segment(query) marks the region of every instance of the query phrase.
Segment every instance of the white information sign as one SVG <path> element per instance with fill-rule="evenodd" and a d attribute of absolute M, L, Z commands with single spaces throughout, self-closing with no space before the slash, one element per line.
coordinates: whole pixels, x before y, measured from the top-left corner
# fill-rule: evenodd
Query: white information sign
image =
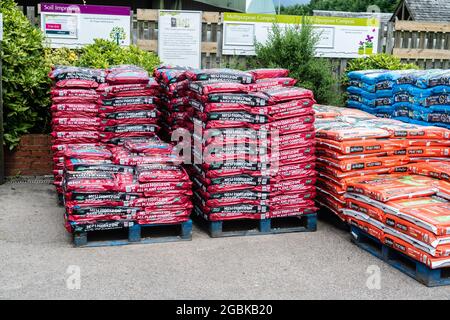
<path fill-rule="evenodd" d="M 77 48 L 93 43 L 95 39 L 104 39 L 114 41 L 121 45 L 126 46 L 130 45 L 130 7 L 86 5 L 78 5 L 51 3 L 40 3 L 41 19 L 41 28 L 45 36 L 51 47 L 56 48 L 62 47 Z"/>
<path fill-rule="evenodd" d="M 319 37 L 319 41 L 316 48 L 317 55 L 322 57 L 337 58 L 354 58 L 366 55 L 377 53 L 379 28 L 379 20 L 375 18 L 353 18 L 331 17 L 314 16 L 308 17 Z M 276 23 L 281 29 L 300 26 L 303 18 L 298 16 L 236 13 L 228 12 L 224 14 L 224 32 L 222 53 L 225 55 L 255 55 L 255 41 L 263 43 L 267 40 L 272 28 Z"/>
<path fill-rule="evenodd" d="M 200 68 L 201 64 L 201 45 L 202 23 L 202 11 L 159 10 L 158 29 L 158 53 L 159 57 L 163 63 L 169 64 L 186 66 L 194 68 Z"/>

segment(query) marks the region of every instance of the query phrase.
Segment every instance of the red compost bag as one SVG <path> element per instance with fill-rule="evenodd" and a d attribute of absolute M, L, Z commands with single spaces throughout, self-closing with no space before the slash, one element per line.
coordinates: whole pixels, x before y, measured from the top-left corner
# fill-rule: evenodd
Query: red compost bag
<path fill-rule="evenodd" d="M 187 210 L 170 210 L 148 211 L 142 211 L 137 214 L 135 218 L 137 223 L 141 225 L 164 224 L 177 224 L 188 221 L 191 212 L 191 208 Z"/>
<path fill-rule="evenodd" d="M 148 82 L 144 84 L 145 83 L 139 83 L 125 84 L 115 85 L 101 84 L 96 90 L 106 96 L 112 97 L 115 96 L 125 96 L 132 95 L 136 92 L 145 92 L 149 91 L 157 93 L 161 92 L 160 91 L 160 87 L 158 83 L 151 77 Z M 146 95 L 148 94 L 143 94 Z"/>
<path fill-rule="evenodd" d="M 100 192 L 110 192 L 116 190 L 116 182 L 115 177 L 112 173 L 102 172 L 78 172 L 76 173 L 67 173 L 65 177 L 65 181 L 64 186 L 66 191 Z"/>
<path fill-rule="evenodd" d="M 128 141 L 124 142 L 124 147 L 134 153 L 137 153 L 145 155 L 148 154 L 173 154 L 173 146 L 167 143 L 163 142 L 159 139 L 150 139 L 144 142 Z"/>
<path fill-rule="evenodd" d="M 288 217 L 293 216 L 298 216 L 317 213 L 318 209 L 318 208 L 314 206 L 308 206 L 304 207 L 298 206 L 283 206 L 279 208 L 271 209 L 270 211 L 267 215 L 267 218 Z"/>
<path fill-rule="evenodd" d="M 134 110 L 138 110 L 137 107 L 145 107 L 149 108 L 153 107 L 159 103 L 160 99 L 154 96 L 132 96 L 130 97 L 118 97 L 107 99 L 101 99 L 99 102 L 105 107 L 114 107 L 114 111 Z"/>
<path fill-rule="evenodd" d="M 98 95 L 96 91 L 92 89 L 72 89 L 74 88 L 68 89 L 54 88 L 51 90 L 51 94 L 52 98 L 65 98 L 63 97 L 70 98 L 74 97 L 79 98 L 98 98 Z"/>
<path fill-rule="evenodd" d="M 264 79 L 256 80 L 256 82 L 251 84 L 246 85 L 246 90 L 255 92 L 256 91 L 263 91 L 271 89 L 277 87 L 290 87 L 295 85 L 297 81 L 296 79 L 285 77 L 276 77 L 278 78 Z"/>
<path fill-rule="evenodd" d="M 268 105 L 269 97 L 261 92 L 256 92 L 252 93 L 217 93 L 206 95 L 202 95 L 194 94 L 193 98 L 203 103 L 226 103 L 241 104 L 251 106 L 264 106 Z"/>
<path fill-rule="evenodd" d="M 226 112 L 224 111 L 232 112 L 232 111 L 252 113 L 252 109 L 249 105 L 238 103 L 202 103 L 201 101 L 193 99 L 189 99 L 189 105 L 194 109 L 201 113 L 218 112 Z"/>
<path fill-rule="evenodd" d="M 189 177 L 185 170 L 180 166 L 176 165 L 158 164 L 149 164 L 147 165 L 138 165 L 136 169 L 137 178 L 140 183 L 144 183 L 158 181 L 189 181 Z"/>
<path fill-rule="evenodd" d="M 175 155 L 169 154 L 151 155 L 143 156 L 135 155 L 131 154 L 113 154 L 113 162 L 116 164 L 131 166 L 134 166 L 142 164 L 158 164 L 165 163 L 180 164 L 183 160 Z"/>
<path fill-rule="evenodd" d="M 247 87 L 239 83 L 228 82 L 206 81 L 194 81 L 190 82 L 188 88 L 192 91 L 200 95 L 206 95 L 214 93 L 244 93 L 247 91 Z"/>
<path fill-rule="evenodd" d="M 99 111 L 99 107 L 96 103 L 92 103 L 90 104 L 56 104 L 51 106 L 50 110 L 53 112 L 67 112 L 80 113 L 96 115 Z"/>
<path fill-rule="evenodd" d="M 69 131 L 65 132 L 52 132 L 51 135 L 54 139 L 54 144 L 67 144 L 90 143 L 94 143 L 98 142 L 100 137 L 99 132 L 95 131 L 88 131 L 72 132 Z"/>
<path fill-rule="evenodd" d="M 221 81 L 234 82 L 246 84 L 251 83 L 254 81 L 253 75 L 249 73 L 237 70 L 229 69 L 206 69 L 202 70 L 188 70 L 184 73 L 189 80 L 195 81 L 216 80 Z"/>
<path fill-rule="evenodd" d="M 64 66 L 62 67 L 58 67 L 53 70 L 49 73 L 49 77 L 53 80 L 57 82 L 63 80 L 71 79 L 86 80 L 90 80 L 94 81 L 98 83 L 105 83 L 106 71 L 98 69 L 83 68 L 68 66 Z"/>
<path fill-rule="evenodd" d="M 55 86 L 58 88 L 63 88 L 82 89 L 96 89 L 99 85 L 96 81 L 92 80 L 74 79 L 64 79 L 66 80 L 61 80 L 57 82 L 56 82 Z"/>
<path fill-rule="evenodd" d="M 306 89 L 295 87 L 284 87 L 280 88 L 276 88 L 268 90 L 263 91 L 264 94 L 268 96 L 268 104 L 271 105 L 284 102 L 293 100 L 306 99 L 314 100 L 314 96 L 312 91 Z"/>
<path fill-rule="evenodd" d="M 87 159 L 93 159 L 91 160 L 100 159 L 110 159 L 112 156 L 111 152 L 104 146 L 74 145 L 68 145 L 65 149 L 64 155 L 66 158 Z"/>
<path fill-rule="evenodd" d="M 274 105 L 263 108 L 253 108 L 251 112 L 257 114 L 266 114 L 270 115 L 274 119 L 283 119 L 287 118 L 303 116 L 307 115 L 314 114 L 312 107 L 313 103 L 313 100 L 305 99 L 301 99 L 299 100 L 294 100 Z"/>
<path fill-rule="evenodd" d="M 296 178 L 294 179 L 277 181 L 271 182 L 270 188 L 270 192 L 281 193 L 292 192 L 307 192 L 315 190 L 316 177 L 312 177 Z"/>
<path fill-rule="evenodd" d="M 314 145 L 315 137 L 315 132 L 298 132 L 300 133 L 287 134 L 276 137 L 270 137 L 269 143 L 272 150 L 276 149 L 275 145 L 277 145 L 278 150 L 283 150 L 295 148 L 303 148 Z"/>
<path fill-rule="evenodd" d="M 136 207 L 142 207 L 155 209 L 156 208 L 162 208 L 165 206 L 172 208 L 180 209 L 185 207 L 186 205 L 191 203 L 190 197 L 185 195 L 174 195 L 162 196 L 162 195 L 157 197 L 139 198 L 124 202 L 127 206 Z"/>
<path fill-rule="evenodd" d="M 253 75 L 253 76 L 255 80 L 271 78 L 286 77 L 289 75 L 289 70 L 285 69 L 277 68 L 263 68 L 261 69 L 256 69 L 248 70 L 247 72 Z"/>
<path fill-rule="evenodd" d="M 78 158 L 67 158 L 63 161 L 65 170 L 70 171 L 80 171 L 77 169 L 81 166 L 101 166 L 112 165 L 112 161 L 108 159 L 100 159 Z"/>
<path fill-rule="evenodd" d="M 133 192 L 131 193 L 139 192 L 143 192 L 147 194 L 166 192 L 176 192 L 180 191 L 179 195 L 185 194 L 184 191 L 189 190 L 192 184 L 190 181 L 183 181 L 177 182 L 173 181 L 161 182 L 157 181 L 157 182 L 140 183 L 128 184 L 123 184 L 119 183 L 118 188 L 125 192 Z"/>
<path fill-rule="evenodd" d="M 135 84 L 137 83 L 146 84 L 149 82 L 150 78 L 147 72 L 141 68 L 134 66 L 120 66 L 118 67 L 114 67 L 110 69 L 106 77 L 106 82 L 112 85 L 127 84 Z"/>
<path fill-rule="evenodd" d="M 51 122 L 53 126 L 54 125 L 59 125 L 63 127 L 66 126 L 72 126 L 89 127 L 93 128 L 90 130 L 95 130 L 99 125 L 101 123 L 101 119 L 99 118 L 94 117 L 91 117 L 87 118 L 53 118 Z M 89 130 L 81 130 L 84 131 L 91 131 Z"/>
<path fill-rule="evenodd" d="M 281 208 L 285 206 L 313 207 L 314 207 L 314 203 L 315 191 L 300 193 L 294 193 L 290 194 L 290 193 L 272 196 L 270 198 L 270 204 L 271 208 L 275 207 L 276 208 Z"/>

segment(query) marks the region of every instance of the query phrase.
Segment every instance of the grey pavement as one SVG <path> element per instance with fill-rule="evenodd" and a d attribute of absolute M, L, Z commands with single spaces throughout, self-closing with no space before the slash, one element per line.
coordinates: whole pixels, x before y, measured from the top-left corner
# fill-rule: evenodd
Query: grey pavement
<path fill-rule="evenodd" d="M 57 205 L 54 189 L 50 184 L 8 183 L 0 187 L 0 298 L 5 299 L 266 299 L 449 299 L 450 287 L 428 288 L 380 261 L 352 244 L 349 234 L 328 223 L 319 222 L 318 232 L 245 237 L 211 239 L 201 230 L 195 227 L 192 241 L 171 243 L 99 248 L 73 248 L 69 235 L 63 227 L 63 208 Z M 73 275 L 71 265 L 80 270 L 80 289 L 75 289 L 71 280 Z M 370 271 L 380 269 L 379 288 L 371 280 Z"/>

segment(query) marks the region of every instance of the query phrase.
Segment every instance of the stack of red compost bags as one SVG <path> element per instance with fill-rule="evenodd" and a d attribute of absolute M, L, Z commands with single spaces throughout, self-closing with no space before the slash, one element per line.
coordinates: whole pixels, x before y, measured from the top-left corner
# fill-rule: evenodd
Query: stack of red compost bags
<path fill-rule="evenodd" d="M 148 137 L 154 137 L 159 128 L 156 124 L 160 114 L 157 108 L 159 101 L 160 90 L 159 85 L 154 79 L 149 77 L 148 72 L 136 66 L 119 66 L 109 69 L 106 78 L 106 84 L 100 86 L 97 90 L 101 97 L 99 100 L 100 107 L 101 127 L 102 131 L 101 135 L 101 142 L 110 145 L 121 145 L 125 139 L 133 138 L 133 141 L 143 141 Z"/>
<path fill-rule="evenodd" d="M 449 183 L 442 180 L 406 173 L 352 178 L 347 184 L 347 192 L 345 196 L 347 200 L 347 208 L 344 212 L 349 223 L 356 226 L 386 245 L 409 256 L 414 259 L 421 262 L 434 269 L 450 266 L 450 204 L 448 200 L 450 195 Z M 422 164 L 409 165 L 413 171 L 418 169 Z"/>
<path fill-rule="evenodd" d="M 52 149 L 54 153 L 54 168 L 55 183 L 58 194 L 62 195 L 62 186 L 64 167 L 64 153 L 69 145 L 81 145 L 90 144 L 94 145 L 98 143 L 100 138 L 99 133 L 101 120 L 99 117 L 99 109 L 97 102 L 99 96 L 96 90 L 99 86 L 105 82 L 106 74 L 103 70 L 85 68 L 67 67 L 58 67 L 50 72 L 49 76 L 53 82 L 53 87 L 51 91 L 52 104 L 51 108 L 52 120 L 52 132 L 53 144 Z"/>
<path fill-rule="evenodd" d="M 173 132 L 178 129 L 185 129 L 189 131 L 193 131 L 192 117 L 193 113 L 193 109 L 190 104 L 190 100 L 188 96 L 188 86 L 189 82 L 186 78 L 185 72 L 189 68 L 176 66 L 163 65 L 155 69 L 154 76 L 161 88 L 161 110 L 162 114 L 160 123 L 161 127 L 161 135 L 166 141 L 170 141 Z"/>
<path fill-rule="evenodd" d="M 157 135 L 158 128 L 156 124 L 160 113 L 158 109 L 160 91 L 159 84 L 142 69 L 132 66 L 119 66 L 102 73 L 104 82 L 96 87 L 96 99 L 91 102 L 96 108 L 96 141 L 86 141 L 82 144 L 74 144 L 70 141 L 58 148 L 63 164 L 61 190 L 64 194 L 64 201 L 66 208 L 66 226 L 69 231 L 86 231 L 116 229 L 130 226 L 137 223 L 142 225 L 187 222 L 192 208 L 191 197 L 191 183 L 185 171 L 180 165 L 181 161 L 174 153 L 173 146 L 161 141 Z"/>
<path fill-rule="evenodd" d="M 318 180 L 317 184 L 318 200 L 319 205 L 330 210 L 343 220 L 347 220 L 344 211 L 346 204 L 345 194 L 349 181 L 356 177 L 404 172 L 408 171 L 408 164 L 448 160 L 450 143 L 449 144 L 450 131 L 440 127 L 427 127 L 409 124 L 394 120 L 377 118 L 361 111 L 327 106 L 314 106 L 319 120 L 316 121 Z"/>
<path fill-rule="evenodd" d="M 209 70 L 187 70 L 184 75 L 188 81 L 188 95 L 194 111 L 193 157 L 194 163 L 190 169 L 191 177 L 194 183 L 194 210 L 196 214 L 210 221 L 216 221 L 238 219 L 262 219 L 315 213 L 316 209 L 314 204 L 316 173 L 314 167 L 314 113 L 312 109 L 314 98 L 311 91 L 293 87 L 295 80 L 287 77 L 289 71 L 281 69 L 264 69 L 245 72 L 227 69 L 213 69 Z"/>

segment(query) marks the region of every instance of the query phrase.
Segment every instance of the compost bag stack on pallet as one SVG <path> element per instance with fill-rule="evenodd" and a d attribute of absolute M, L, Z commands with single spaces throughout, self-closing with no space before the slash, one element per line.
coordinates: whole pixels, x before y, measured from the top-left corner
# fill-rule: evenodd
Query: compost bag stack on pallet
<path fill-rule="evenodd" d="M 208 221 L 221 221 L 239 219 L 261 219 L 312 214 L 316 212 L 313 199 L 315 195 L 314 144 L 314 114 L 312 108 L 314 102 L 313 93 L 307 90 L 293 87 L 295 80 L 287 77 L 287 70 L 273 69 L 265 69 L 246 72 L 224 69 L 188 70 L 185 75 L 189 80 L 190 102 L 194 109 L 194 139 L 193 155 L 194 163 L 191 169 L 194 186 L 194 212 Z"/>
<path fill-rule="evenodd" d="M 350 224 L 358 228 L 387 246 L 408 256 L 415 260 L 424 264 L 433 269 L 441 268 L 450 266 L 450 225 L 449 221 L 450 211 L 450 202 L 444 198 L 449 198 L 448 182 L 428 177 L 406 173 L 356 178 L 349 181 L 346 195 L 348 208 L 344 210 Z"/>
<path fill-rule="evenodd" d="M 100 138 L 99 133 L 101 120 L 99 117 L 99 107 L 97 103 L 99 96 L 96 90 L 100 84 L 105 83 L 106 73 L 102 70 L 84 68 L 68 67 L 58 67 L 48 74 L 53 82 L 53 87 L 51 91 L 52 104 L 51 108 L 52 120 L 52 131 L 51 135 L 53 139 L 54 173 L 55 179 L 54 183 L 56 186 L 58 194 L 62 197 L 63 190 L 62 186 L 65 163 L 64 155 L 68 146 L 80 147 L 97 144 Z M 69 158 L 67 165 L 73 165 Z M 76 152 L 74 149 L 69 152 Z"/>
<path fill-rule="evenodd" d="M 166 141 L 170 141 L 173 132 L 178 129 L 185 129 L 189 131 L 193 131 L 193 126 L 192 121 L 193 109 L 189 102 L 190 102 L 188 95 L 188 86 L 189 82 L 186 78 L 185 72 L 189 68 L 164 65 L 155 69 L 154 76 L 160 85 L 162 93 L 161 109 L 162 115 L 160 123 L 162 129 L 161 134 Z"/>
<path fill-rule="evenodd" d="M 80 141 L 93 143 L 73 144 L 71 139 L 58 148 L 64 164 L 63 170 L 58 173 L 63 173 L 62 188 L 66 210 L 66 228 L 77 235 L 92 231 L 127 228 L 136 231 L 135 226 L 145 226 L 165 224 L 178 224 L 188 221 L 192 209 L 191 196 L 191 183 L 187 174 L 180 165 L 181 161 L 175 154 L 173 146 L 160 140 L 157 134 L 159 128 L 156 124 L 160 114 L 158 109 L 160 90 L 159 84 L 143 70 L 134 66 L 120 66 L 109 69 L 106 73 L 102 73 L 104 82 L 96 87 L 95 102 L 92 98 L 92 109 L 96 109 L 96 140 Z M 76 244 L 85 246 L 87 239 L 84 235 L 80 241 L 76 236 Z M 133 241 L 140 241 L 140 233 L 133 232 Z"/>
<path fill-rule="evenodd" d="M 322 206 L 329 209 L 344 221 L 348 220 L 343 211 L 346 207 L 346 200 L 344 196 L 349 182 L 355 177 L 404 172 L 408 171 L 407 163 L 421 163 L 447 160 L 450 153 L 450 131 L 443 128 L 413 125 L 390 119 L 381 119 L 357 110 L 325 106 L 314 106 L 319 120 L 316 121 L 317 151 L 317 167 L 319 174 L 317 188 L 319 196 L 316 201 Z"/>
<path fill-rule="evenodd" d="M 348 107 L 357 108 L 380 117 L 394 118 L 406 122 L 414 124 L 440 126 L 450 129 L 450 70 L 433 69 L 424 71 L 412 70 L 398 70 L 394 71 L 380 70 L 356 71 L 349 73 L 350 85 L 348 89 Z"/>

